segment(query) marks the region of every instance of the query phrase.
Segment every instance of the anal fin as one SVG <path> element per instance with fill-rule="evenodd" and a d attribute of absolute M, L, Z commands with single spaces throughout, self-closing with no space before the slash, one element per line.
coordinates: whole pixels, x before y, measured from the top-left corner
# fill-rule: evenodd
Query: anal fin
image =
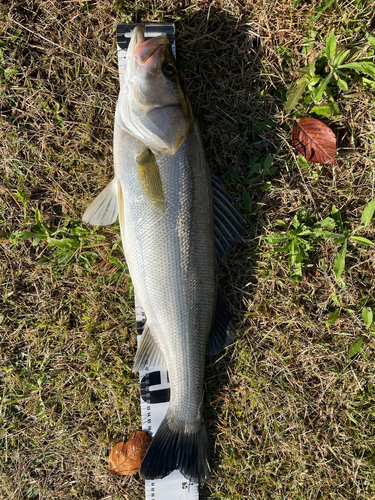
<path fill-rule="evenodd" d="M 161 369 L 167 370 L 167 367 L 165 359 L 160 347 L 147 324 L 146 322 L 142 336 L 142 338 L 135 357 L 134 361 L 133 372 L 138 371 L 147 364 L 150 366 L 156 366 Z"/>

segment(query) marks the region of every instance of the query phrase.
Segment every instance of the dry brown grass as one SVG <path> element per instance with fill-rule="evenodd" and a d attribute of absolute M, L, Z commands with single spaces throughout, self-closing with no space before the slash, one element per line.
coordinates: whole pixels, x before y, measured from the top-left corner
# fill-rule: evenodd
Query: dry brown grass
<path fill-rule="evenodd" d="M 339 153 L 335 169 L 313 165 L 301 172 L 289 142 L 290 117 L 285 114 L 282 95 L 296 78 L 294 71 L 305 63 L 301 44 L 309 26 L 307 20 L 320 2 L 303 2 L 295 9 L 291 1 L 137 1 L 13 0 L 0 3 L 1 68 L 0 73 L 1 172 L 0 189 L 0 264 L 1 268 L 0 343 L 0 499 L 143 499 L 143 482 L 136 476 L 128 479 L 111 477 L 107 470 L 108 451 L 118 440 L 140 427 L 138 381 L 131 371 L 136 342 L 131 283 L 119 248 L 114 248 L 119 234 L 117 226 L 99 230 L 106 238 L 82 237 L 82 245 L 65 264 L 57 264 L 55 250 L 28 240 L 15 243 L 10 234 L 31 228 L 37 208 L 46 227 L 71 228 L 92 198 L 106 185 L 112 174 L 112 129 L 118 86 L 114 30 L 117 22 L 176 22 L 178 61 L 202 129 L 207 153 L 213 169 L 223 179 L 248 223 L 249 238 L 224 261 L 222 282 L 231 310 L 239 324 L 238 342 L 222 356 L 207 363 L 206 397 L 210 435 L 213 443 L 214 469 L 212 485 L 202 487 L 202 499 L 375 499 L 374 344 L 369 334 L 360 355 L 350 360 L 347 353 L 353 341 L 365 331 L 360 311 L 364 304 L 374 306 L 374 249 L 351 245 L 344 276 L 346 289 L 338 287 L 331 270 L 338 247 L 330 242 L 315 247 L 301 283 L 290 282 L 285 253 L 274 253 L 261 237 L 277 231 L 276 220 L 289 221 L 302 208 L 318 221 L 329 215 L 333 204 L 340 208 L 346 227 L 356 227 L 365 203 L 374 197 L 374 95 L 355 82 L 351 97 L 340 102 L 342 115 L 330 121 L 338 136 Z M 319 51 L 333 26 L 340 42 L 360 46 L 375 17 L 371 2 L 357 0 L 332 7 L 314 23 Z M 258 151 L 264 156 L 271 154 L 278 169 L 267 192 L 254 185 L 250 190 L 253 211 L 248 214 L 242 203 L 241 184 L 233 180 L 228 171 L 229 166 L 244 180 L 251 156 Z M 330 296 L 336 293 L 342 306 L 339 320 L 328 328 L 324 321 L 336 307 Z M 280 55 L 280 45 L 292 52 L 294 58 L 286 59 Z M 373 225 L 360 234 L 374 240 Z M 88 252 L 96 253 L 87 264 Z"/>

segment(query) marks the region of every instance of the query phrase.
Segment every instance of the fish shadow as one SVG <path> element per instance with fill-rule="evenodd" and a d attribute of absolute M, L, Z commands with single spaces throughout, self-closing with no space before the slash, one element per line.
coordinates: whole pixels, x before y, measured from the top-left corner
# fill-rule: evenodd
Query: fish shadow
<path fill-rule="evenodd" d="M 177 64 L 182 75 L 201 129 L 208 161 L 213 171 L 223 182 L 223 187 L 234 198 L 234 205 L 246 221 L 244 242 L 239 244 L 225 256 L 219 267 L 220 284 L 227 306 L 237 327 L 237 336 L 246 344 L 250 344 L 251 334 L 247 320 L 249 303 L 253 296 L 256 285 L 255 269 L 257 261 L 257 246 L 265 225 L 259 203 L 264 197 L 267 180 L 261 167 L 249 180 L 249 173 L 254 164 L 254 158 L 258 161 L 276 153 L 279 147 L 274 128 L 276 121 L 277 107 L 281 102 L 281 96 L 268 94 L 261 77 L 264 52 L 260 37 L 251 31 L 246 21 L 250 14 L 244 6 L 241 16 L 236 17 L 212 4 L 207 9 L 194 13 L 187 10 L 176 24 Z M 230 426 L 230 413 L 236 411 L 229 401 L 230 395 L 244 389 L 243 385 L 234 374 L 239 355 L 239 348 L 235 343 L 219 355 L 208 359 L 206 367 L 205 398 L 208 428 L 213 448 L 213 481 L 220 477 L 220 470 L 224 465 L 215 450 L 224 428 Z M 203 485 L 200 491 L 201 498 L 208 500 L 211 496 L 209 486 Z M 272 176 L 278 175 L 274 168 Z"/>

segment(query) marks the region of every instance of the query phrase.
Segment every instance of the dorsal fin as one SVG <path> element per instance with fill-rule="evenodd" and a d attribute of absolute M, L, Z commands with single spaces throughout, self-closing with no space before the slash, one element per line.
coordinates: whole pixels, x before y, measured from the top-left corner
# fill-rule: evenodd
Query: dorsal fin
<path fill-rule="evenodd" d="M 213 329 L 207 350 L 207 355 L 212 356 L 217 354 L 236 340 L 236 330 L 233 324 L 231 316 L 227 310 L 225 304 L 221 291 L 218 288 L 214 325 Z"/>
<path fill-rule="evenodd" d="M 233 200 L 229 194 L 222 188 L 220 180 L 214 175 L 212 175 L 212 179 L 214 208 L 215 242 L 217 261 L 220 262 L 225 252 L 230 250 L 236 243 L 242 241 L 242 235 L 246 232 L 243 227 L 245 221 L 233 206 L 232 204 Z"/>

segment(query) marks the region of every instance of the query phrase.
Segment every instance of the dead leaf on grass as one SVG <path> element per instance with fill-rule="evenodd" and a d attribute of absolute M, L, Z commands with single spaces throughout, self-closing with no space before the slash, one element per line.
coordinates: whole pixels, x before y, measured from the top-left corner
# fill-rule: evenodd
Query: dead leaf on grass
<path fill-rule="evenodd" d="M 307 160 L 315 163 L 335 165 L 336 145 L 336 137 L 334 133 L 329 127 L 319 120 L 311 117 L 304 117 L 295 121 L 292 130 L 292 143 L 300 155 L 304 156 Z"/>
<path fill-rule="evenodd" d="M 111 451 L 109 457 L 109 470 L 112 474 L 119 475 L 134 475 L 140 468 L 143 459 L 152 440 L 151 436 L 148 432 L 142 431 L 136 431 L 131 434 L 128 443 L 121 442 L 115 445 Z"/>

